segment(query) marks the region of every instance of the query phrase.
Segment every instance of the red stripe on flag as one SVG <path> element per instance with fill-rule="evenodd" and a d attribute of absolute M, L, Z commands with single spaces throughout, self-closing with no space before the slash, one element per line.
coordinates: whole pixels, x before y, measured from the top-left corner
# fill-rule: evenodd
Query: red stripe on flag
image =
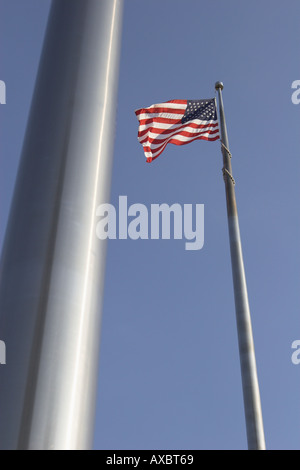
<path fill-rule="evenodd" d="M 138 132 L 138 137 L 140 137 L 148 133 L 148 132 L 155 133 L 158 135 L 167 134 L 176 131 L 180 131 L 181 129 L 189 127 L 195 129 L 203 129 L 211 127 L 212 128 L 216 128 L 218 127 L 218 123 L 205 124 L 198 124 L 194 123 L 191 121 L 192 122 L 182 124 L 182 125 L 175 128 L 175 130 L 173 126 L 171 126 L 168 128 L 164 129 L 153 127 L 149 127 L 143 130 Z M 155 126 L 155 122 L 153 125 Z"/>
<path fill-rule="evenodd" d="M 171 108 L 163 107 L 157 107 L 153 108 L 146 108 L 135 112 L 138 117 L 141 114 L 157 114 L 155 113 L 164 114 L 162 113 L 169 114 L 179 114 L 184 115 L 185 111 L 184 109 Z"/>

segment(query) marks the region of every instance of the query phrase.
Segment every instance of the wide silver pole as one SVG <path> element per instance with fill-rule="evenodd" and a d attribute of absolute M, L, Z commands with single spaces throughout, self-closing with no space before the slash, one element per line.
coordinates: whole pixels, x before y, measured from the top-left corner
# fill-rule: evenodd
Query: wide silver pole
<path fill-rule="evenodd" d="M 265 450 L 265 442 L 260 398 L 253 338 L 249 305 L 241 243 L 238 216 L 235 194 L 234 181 L 232 174 L 231 159 L 228 140 L 222 95 L 223 86 L 222 82 L 218 82 L 214 85 L 218 93 L 219 101 L 219 114 L 223 160 L 223 171 L 226 193 L 229 234 L 233 280 L 236 315 L 241 371 L 243 391 L 248 447 L 249 450 Z"/>
<path fill-rule="evenodd" d="M 117 90 L 121 30 L 122 0 L 53 0 L 50 14 L 16 184 L 1 261 L 0 312 L 0 337 L 6 346 L 6 364 L 0 368 L 0 445 L 2 449 L 87 449 L 92 447 L 97 378 L 100 328 L 106 245 L 96 237 L 96 206 L 109 200 Z"/>

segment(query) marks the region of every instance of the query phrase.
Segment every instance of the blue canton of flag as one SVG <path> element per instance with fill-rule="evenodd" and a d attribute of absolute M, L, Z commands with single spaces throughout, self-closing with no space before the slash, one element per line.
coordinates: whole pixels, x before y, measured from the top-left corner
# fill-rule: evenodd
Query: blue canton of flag
<path fill-rule="evenodd" d="M 215 103 L 215 99 L 210 99 L 206 100 L 188 100 L 186 110 L 181 122 L 185 123 L 191 120 L 198 119 L 204 121 L 211 121 L 209 120 L 217 121 L 217 115 Z"/>

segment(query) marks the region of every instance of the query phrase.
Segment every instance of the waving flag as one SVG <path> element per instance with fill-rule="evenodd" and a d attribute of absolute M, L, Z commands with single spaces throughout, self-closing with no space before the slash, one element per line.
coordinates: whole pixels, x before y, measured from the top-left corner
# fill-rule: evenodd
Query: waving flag
<path fill-rule="evenodd" d="M 138 140 L 143 146 L 147 162 L 150 162 L 158 157 L 163 151 L 168 143 L 172 143 L 178 145 L 183 145 L 198 139 L 205 140 L 214 141 L 220 138 L 215 99 L 205 99 L 203 100 L 171 100 L 164 103 L 156 104 L 149 107 L 136 110 L 135 113 L 139 121 Z"/>

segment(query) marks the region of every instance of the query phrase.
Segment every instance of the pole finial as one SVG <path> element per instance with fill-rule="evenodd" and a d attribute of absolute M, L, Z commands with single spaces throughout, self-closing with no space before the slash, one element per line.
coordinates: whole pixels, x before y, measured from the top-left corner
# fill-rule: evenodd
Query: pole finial
<path fill-rule="evenodd" d="M 215 89 L 218 90 L 220 88 L 222 91 L 224 87 L 223 82 L 218 81 L 218 82 L 215 83 Z"/>

